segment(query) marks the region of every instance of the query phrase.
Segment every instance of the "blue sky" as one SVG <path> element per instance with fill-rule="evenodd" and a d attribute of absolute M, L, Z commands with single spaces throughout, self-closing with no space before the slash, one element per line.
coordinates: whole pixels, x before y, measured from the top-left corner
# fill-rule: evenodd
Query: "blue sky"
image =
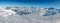
<path fill-rule="evenodd" d="M 60 8 L 60 0 L 0 0 L 0 6 L 8 6 L 6 7 L 11 6 L 15 6 L 26 7 L 33 7 L 31 6 L 35 7 L 46 8 L 54 7 L 55 8 Z"/>

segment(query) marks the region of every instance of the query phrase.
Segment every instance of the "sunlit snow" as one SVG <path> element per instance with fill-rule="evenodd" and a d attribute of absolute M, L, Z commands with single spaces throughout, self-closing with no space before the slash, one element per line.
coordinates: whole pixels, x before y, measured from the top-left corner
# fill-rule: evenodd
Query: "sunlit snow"
<path fill-rule="evenodd" d="M 4 8 L 0 8 L 0 15 L 4 16 L 5 17 L 10 15 L 15 14 L 15 12 L 11 10 L 8 10 Z"/>
<path fill-rule="evenodd" d="M 6 8 L 0 8 L 0 19 L 1 20 L 0 23 L 60 23 L 60 13 L 59 13 L 59 9 L 56 10 L 56 9 L 52 9 L 52 8 L 24 8 L 24 7 L 21 8 L 21 7 L 17 7 L 16 9 L 15 7 L 11 7 L 11 8 L 10 7 L 7 8 L 7 7 Z M 10 8 L 8 9 L 8 8 Z M 55 13 L 56 12 L 56 13 Z"/>

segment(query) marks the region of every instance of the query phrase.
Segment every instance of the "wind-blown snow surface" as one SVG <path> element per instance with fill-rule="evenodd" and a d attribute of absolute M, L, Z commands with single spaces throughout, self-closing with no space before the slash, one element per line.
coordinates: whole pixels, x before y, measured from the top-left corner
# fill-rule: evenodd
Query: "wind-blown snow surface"
<path fill-rule="evenodd" d="M 29 8 L 25 7 L 27 8 L 23 7 L 9 7 L 5 8 L 0 8 L 0 23 L 60 23 L 60 9 L 50 8 L 32 8 L 34 7 Z"/>

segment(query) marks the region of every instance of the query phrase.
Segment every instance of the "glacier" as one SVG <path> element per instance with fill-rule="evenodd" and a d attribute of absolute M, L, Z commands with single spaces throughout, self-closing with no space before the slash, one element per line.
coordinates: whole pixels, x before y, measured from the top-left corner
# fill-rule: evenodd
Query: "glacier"
<path fill-rule="evenodd" d="M 60 23 L 60 9 L 50 8 L 40 8 L 28 7 L 8 7 L 4 8 L 0 8 L 0 23 Z"/>

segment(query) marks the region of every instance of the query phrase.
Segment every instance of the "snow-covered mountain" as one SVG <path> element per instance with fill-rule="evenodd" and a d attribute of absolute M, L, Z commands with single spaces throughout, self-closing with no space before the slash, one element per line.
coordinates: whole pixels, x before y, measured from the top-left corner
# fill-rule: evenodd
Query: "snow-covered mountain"
<path fill-rule="evenodd" d="M 60 9 L 50 8 L 32 8 L 34 7 L 29 8 L 25 7 L 12 7 L 14 8 L 9 8 L 14 11 L 18 14 L 20 15 L 21 13 L 21 15 L 28 14 L 43 14 L 44 16 L 48 16 L 60 13 Z"/>
<path fill-rule="evenodd" d="M 1 17 L 0 18 L 2 18 L 1 21 L 0 21 L 1 23 L 58 23 L 60 21 L 60 9 L 55 9 L 55 8 L 34 8 L 34 7 L 6 7 L 6 8 L 0 8 L 0 15 Z M 4 21 L 2 22 L 2 21 Z M 3 20 L 2 20 L 3 19 Z"/>

